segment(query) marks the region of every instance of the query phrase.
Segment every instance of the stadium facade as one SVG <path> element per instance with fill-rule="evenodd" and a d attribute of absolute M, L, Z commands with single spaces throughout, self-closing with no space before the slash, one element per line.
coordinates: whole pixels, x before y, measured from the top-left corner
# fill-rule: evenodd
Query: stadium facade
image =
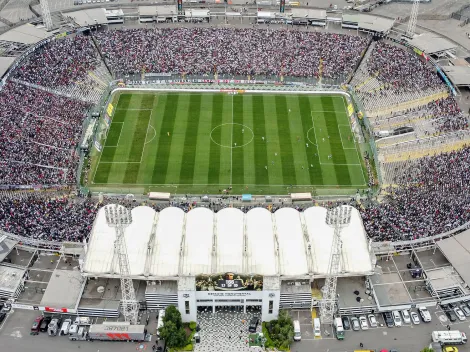
<path fill-rule="evenodd" d="M 289 208 L 284 208 L 272 213 L 264 208 L 254 208 L 246 213 L 234 208 L 227 208 L 215 213 L 206 208 L 195 208 L 186 213 L 179 208 L 169 207 L 158 213 L 148 206 L 139 206 L 132 210 L 133 223 L 125 229 L 125 239 L 129 261 L 130 273 L 133 279 L 147 281 L 145 296 L 147 309 L 158 309 L 171 304 L 177 304 L 184 321 L 195 321 L 198 307 L 206 307 L 215 311 L 216 307 L 236 306 L 245 310 L 248 305 L 261 307 L 263 321 L 275 319 L 280 308 L 297 307 L 310 308 L 312 301 L 312 282 L 327 275 L 334 229 L 325 223 L 327 209 L 322 207 L 311 207 L 302 212 Z M 86 253 L 80 267 L 84 277 L 120 278 L 119 266 L 114 254 L 115 229 L 107 225 L 104 206 L 99 211 L 85 249 Z M 340 276 L 367 276 L 373 273 L 375 258 L 371 253 L 359 212 L 352 207 L 350 225 L 342 230 L 342 263 Z"/>

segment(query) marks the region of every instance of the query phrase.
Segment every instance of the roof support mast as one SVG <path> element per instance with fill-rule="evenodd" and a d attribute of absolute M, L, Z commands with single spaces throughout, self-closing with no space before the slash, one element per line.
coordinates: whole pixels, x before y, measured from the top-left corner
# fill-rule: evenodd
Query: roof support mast
<path fill-rule="evenodd" d="M 116 232 L 115 249 L 114 256 L 118 259 L 120 270 L 120 276 L 122 297 L 121 301 L 122 309 L 125 320 L 133 324 L 137 323 L 139 305 L 136 299 L 133 282 L 130 276 L 130 269 L 125 240 L 124 235 L 124 229 L 132 223 L 132 215 L 130 210 L 120 205 L 111 205 L 105 207 L 105 215 L 107 224 L 111 227 L 114 227 Z"/>
<path fill-rule="evenodd" d="M 409 20 L 408 25 L 407 31 L 406 33 L 408 37 L 413 38 L 415 33 L 415 29 L 416 27 L 420 0 L 414 0 L 413 3 L 412 9 Z"/>
<path fill-rule="evenodd" d="M 46 28 L 49 31 L 53 29 L 53 25 L 51 15 L 50 13 L 48 0 L 40 0 L 40 4 L 41 8 L 43 21 Z"/>
<path fill-rule="evenodd" d="M 337 280 L 340 270 L 342 247 L 342 243 L 340 235 L 342 229 L 350 224 L 351 218 L 351 207 L 347 206 L 341 206 L 328 210 L 326 216 L 326 224 L 334 228 L 334 232 L 329 263 L 327 276 L 325 280 L 325 286 L 323 290 L 323 298 L 320 304 L 320 317 L 322 324 L 332 324 L 336 307 L 336 296 Z"/>

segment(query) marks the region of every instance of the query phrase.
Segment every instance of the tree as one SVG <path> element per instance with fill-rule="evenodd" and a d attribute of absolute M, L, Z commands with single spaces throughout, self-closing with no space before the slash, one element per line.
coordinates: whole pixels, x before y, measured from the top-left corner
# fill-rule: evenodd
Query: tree
<path fill-rule="evenodd" d="M 434 352 L 434 349 L 427 347 L 426 347 L 422 350 L 420 351 L 422 352 Z"/>
<path fill-rule="evenodd" d="M 168 321 L 171 321 L 175 324 L 178 329 L 182 327 L 182 321 L 181 314 L 175 306 L 171 305 L 165 309 L 165 315 L 163 320 L 164 324 Z"/>
<path fill-rule="evenodd" d="M 270 327 L 269 331 L 270 337 L 275 347 L 284 349 L 284 350 L 288 348 L 293 340 L 294 334 L 293 323 L 291 318 L 287 311 L 281 311 L 277 320 L 270 321 Z"/>
<path fill-rule="evenodd" d="M 176 324 L 172 321 L 167 321 L 159 330 L 160 336 L 166 343 L 168 347 L 173 348 L 183 348 L 186 344 L 186 331 L 182 328 L 177 328 Z"/>
<path fill-rule="evenodd" d="M 185 346 L 187 341 L 186 332 L 182 325 L 182 321 L 180 312 L 176 308 L 175 306 L 168 306 L 165 311 L 165 315 L 163 319 L 164 324 L 159 330 L 160 336 L 166 343 L 168 347 L 173 348 L 181 348 Z"/>

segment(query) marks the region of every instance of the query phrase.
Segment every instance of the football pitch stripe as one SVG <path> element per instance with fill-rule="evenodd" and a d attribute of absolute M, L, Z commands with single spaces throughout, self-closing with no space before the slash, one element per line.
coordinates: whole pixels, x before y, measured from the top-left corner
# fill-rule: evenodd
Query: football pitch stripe
<path fill-rule="evenodd" d="M 280 152 L 282 164 L 283 184 L 295 184 L 297 183 L 292 146 L 290 126 L 286 97 L 284 96 L 275 96 L 276 115 L 278 127 L 278 137 L 280 142 L 281 152 Z"/>
<path fill-rule="evenodd" d="M 200 127 L 199 122 L 201 114 L 201 103 L 202 95 L 191 95 L 189 101 L 189 105 L 186 120 L 187 122 L 185 132 L 183 148 L 184 148 L 184 152 L 182 155 L 182 159 L 179 177 L 180 183 L 193 184 L 194 170 L 196 154 L 196 147 L 199 134 L 199 129 Z"/>
<path fill-rule="evenodd" d="M 222 118 L 224 95 L 218 95 L 216 94 L 212 96 L 212 110 L 211 122 L 210 137 L 217 141 L 220 141 L 221 132 L 221 128 L 216 128 L 222 124 Z M 209 147 L 209 154 L 208 177 L 208 183 L 217 184 L 219 183 L 220 176 L 221 156 L 221 147 L 216 144 L 211 140 Z"/>
<path fill-rule="evenodd" d="M 233 124 L 239 124 L 244 125 L 244 99 L 243 95 L 236 95 L 232 97 L 233 112 L 231 129 L 232 131 L 232 145 L 232 165 L 231 169 L 232 177 L 232 183 L 239 184 L 245 184 L 244 175 L 244 158 L 245 148 L 233 148 L 235 143 L 239 144 L 245 143 L 243 138 L 241 126 Z"/>
<path fill-rule="evenodd" d="M 185 153 L 190 151 L 185 149 L 185 137 L 188 132 L 189 114 L 190 113 L 191 97 L 189 96 L 182 99 L 181 96 L 178 102 L 177 109 L 173 131 L 173 136 L 168 158 L 169 161 L 166 173 L 165 183 L 170 184 L 174 182 L 180 182 L 180 179 L 183 157 Z M 198 131 L 196 129 L 193 133 Z"/>
<path fill-rule="evenodd" d="M 331 153 L 337 180 L 339 185 L 346 185 L 351 183 L 348 166 L 337 164 L 344 164 L 348 163 L 341 143 L 341 138 L 338 127 L 338 118 L 335 111 L 331 113 L 324 113 L 325 119 L 325 123 L 328 133 L 329 138 L 328 139 L 330 146 Z M 323 110 L 327 111 L 334 110 L 335 106 L 332 97 L 323 97 L 321 99 Z"/>
<path fill-rule="evenodd" d="M 162 123 L 158 140 L 158 147 L 157 152 L 155 155 L 155 162 L 152 174 L 151 182 L 156 184 L 165 182 L 168 167 L 170 150 L 174 133 L 174 127 L 176 116 L 179 97 L 178 95 L 166 94 L 164 99 Z"/>
<path fill-rule="evenodd" d="M 311 143 L 317 144 L 314 133 L 312 132 L 310 137 L 309 131 L 312 127 L 311 118 L 311 107 L 309 97 L 305 96 L 301 96 L 298 98 L 299 112 L 302 119 L 303 131 L 304 135 L 307 140 L 305 143 L 309 143 L 308 158 L 308 164 L 307 166 L 309 171 L 310 183 L 313 184 L 323 184 L 322 169 L 319 161 L 318 150 L 315 145 L 311 145 Z"/>
<path fill-rule="evenodd" d="M 266 134 L 264 100 L 263 95 L 254 95 L 252 98 L 252 115 L 254 138 L 253 149 L 254 147 L 254 156 L 255 184 L 269 184 L 269 175 L 263 166 L 268 165 L 268 158 L 266 144 L 267 143 L 260 138 L 267 135 Z"/>

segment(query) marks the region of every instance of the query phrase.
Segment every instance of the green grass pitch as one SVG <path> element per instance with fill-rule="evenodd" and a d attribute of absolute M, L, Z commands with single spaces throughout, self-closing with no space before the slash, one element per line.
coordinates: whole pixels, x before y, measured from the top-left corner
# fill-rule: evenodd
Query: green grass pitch
<path fill-rule="evenodd" d="M 275 194 L 332 189 L 351 189 L 365 188 L 367 183 L 362 160 L 351 129 L 344 98 L 338 95 L 275 94 L 179 93 L 161 93 L 125 92 L 120 94 L 102 152 L 93 156 L 90 187 L 131 189 L 140 187 L 147 191 L 165 191 L 174 193 L 215 194 L 232 186 L 232 193 Z"/>

